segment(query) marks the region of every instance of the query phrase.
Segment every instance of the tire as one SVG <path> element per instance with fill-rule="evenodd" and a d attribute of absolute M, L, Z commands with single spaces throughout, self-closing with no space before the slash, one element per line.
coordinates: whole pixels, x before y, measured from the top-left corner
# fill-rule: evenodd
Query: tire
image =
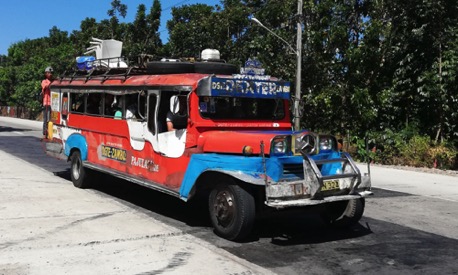
<path fill-rule="evenodd" d="M 81 159 L 81 155 L 79 151 L 74 151 L 71 155 L 71 170 L 70 168 L 71 179 L 75 187 L 83 189 L 91 187 L 90 186 L 90 181 L 88 175 L 88 169 L 84 168 L 83 163 Z"/>
<path fill-rule="evenodd" d="M 172 74 L 189 73 L 193 73 L 194 71 L 194 66 L 192 63 L 186 62 L 170 62 L 154 61 L 152 62 L 148 62 L 147 65 L 147 73 L 150 74 Z"/>
<path fill-rule="evenodd" d="M 358 223 L 362 216 L 364 211 L 365 205 L 365 198 L 355 199 L 356 200 L 342 201 L 334 202 L 327 205 L 325 210 L 322 214 L 322 218 L 325 223 L 331 226 L 339 228 L 344 228 L 352 226 Z"/>
<path fill-rule="evenodd" d="M 237 67 L 235 65 L 226 63 L 216 62 L 198 62 L 194 63 L 194 65 L 195 73 L 210 74 L 230 75 L 238 73 Z"/>
<path fill-rule="evenodd" d="M 255 219 L 255 200 L 251 194 L 236 184 L 219 184 L 211 192 L 209 198 L 209 210 L 211 221 L 217 235 L 232 241 L 238 241 L 242 240 L 249 235 L 253 227 Z"/>

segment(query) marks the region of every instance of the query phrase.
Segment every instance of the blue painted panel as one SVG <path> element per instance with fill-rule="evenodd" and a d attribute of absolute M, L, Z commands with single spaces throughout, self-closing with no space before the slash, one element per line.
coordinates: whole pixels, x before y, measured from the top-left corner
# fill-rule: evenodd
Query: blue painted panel
<path fill-rule="evenodd" d="M 322 168 L 321 169 L 321 174 L 324 176 L 333 175 L 337 174 L 338 170 L 340 170 L 341 172 L 342 167 L 342 163 L 340 162 L 335 162 L 333 163 L 329 163 L 323 164 Z M 340 158 L 342 153 L 334 151 L 330 153 L 324 153 L 312 156 L 312 159 L 316 160 L 329 159 L 333 159 Z"/>
<path fill-rule="evenodd" d="M 216 170 L 236 172 L 254 177 L 261 177 L 264 173 L 262 157 L 231 156 L 218 154 L 196 154 L 192 155 L 186 172 L 180 189 L 180 196 L 186 199 L 199 176 L 206 171 Z M 302 156 L 282 156 L 280 157 L 274 157 L 266 158 L 266 164 L 267 175 L 272 181 L 276 182 L 283 178 L 283 166 L 286 164 L 302 164 L 303 160 Z M 342 169 L 342 165 L 340 162 L 323 164 L 321 171 L 323 176 L 336 174 L 338 169 Z M 312 159 L 329 159 L 340 158 L 340 152 L 330 152 L 332 153 L 321 154 L 312 156 Z"/>
<path fill-rule="evenodd" d="M 190 191 L 194 185 L 197 179 L 203 172 L 211 170 L 221 170 L 242 173 L 254 177 L 260 177 L 264 174 L 264 170 L 262 161 L 262 157 L 229 156 L 228 155 L 212 154 L 195 154 L 192 155 L 180 189 L 180 196 L 184 198 L 188 197 Z M 282 162 L 280 158 L 266 158 L 266 164 L 267 174 L 272 180 L 277 181 L 281 178 L 283 170 L 282 167 Z M 296 161 L 302 161 L 300 157 Z"/>
<path fill-rule="evenodd" d="M 183 180 L 180 191 L 180 195 L 184 198 L 188 197 L 190 191 L 194 185 L 197 179 L 203 172 L 213 170 L 228 171 L 241 173 L 251 177 L 262 179 L 264 172 L 262 157 L 229 156 L 228 155 L 212 154 L 194 154 L 192 156 Z M 283 172 L 283 164 L 302 164 L 302 156 L 285 156 L 283 157 L 274 157 L 266 158 L 266 168 L 268 177 L 275 182 L 284 177 Z"/>
<path fill-rule="evenodd" d="M 77 133 L 70 135 L 65 144 L 65 155 L 70 157 L 70 153 L 73 148 L 78 148 L 81 154 L 81 155 L 82 160 L 87 160 L 88 151 L 88 147 L 86 139 L 83 135 Z"/>

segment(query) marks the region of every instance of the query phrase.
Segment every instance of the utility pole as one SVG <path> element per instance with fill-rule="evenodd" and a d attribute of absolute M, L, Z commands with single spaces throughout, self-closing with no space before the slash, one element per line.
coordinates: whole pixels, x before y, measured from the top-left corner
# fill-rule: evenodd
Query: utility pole
<path fill-rule="evenodd" d="M 302 57 L 302 18 L 303 2 L 302 0 L 298 0 L 298 4 L 297 23 L 297 30 L 296 53 L 297 60 L 296 69 L 296 78 L 295 93 L 293 109 L 294 123 L 294 130 L 296 131 L 300 130 L 300 112 L 299 108 L 301 97 L 301 79 Z"/>
<path fill-rule="evenodd" d="M 265 26 L 256 18 L 252 17 L 251 20 L 263 28 L 286 44 L 290 50 L 296 54 L 296 74 L 295 93 L 293 105 L 293 131 L 300 131 L 300 114 L 299 105 L 301 98 L 301 79 L 302 57 L 302 26 L 303 16 L 302 12 L 303 8 L 303 0 L 298 0 L 298 12 L 296 16 L 297 24 L 297 33 L 296 50 L 285 40 L 281 37 Z"/>

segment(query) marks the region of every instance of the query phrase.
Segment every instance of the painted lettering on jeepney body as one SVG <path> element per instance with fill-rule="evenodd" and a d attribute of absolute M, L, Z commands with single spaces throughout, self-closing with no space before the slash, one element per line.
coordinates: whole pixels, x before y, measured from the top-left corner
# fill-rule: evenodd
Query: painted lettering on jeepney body
<path fill-rule="evenodd" d="M 122 162 L 126 162 L 127 158 L 127 154 L 126 150 L 119 148 L 108 146 L 106 146 L 102 144 L 101 147 L 101 156 L 107 158 Z"/>
<path fill-rule="evenodd" d="M 142 168 L 146 169 L 151 172 L 158 172 L 160 167 L 151 160 L 145 159 L 138 157 L 132 156 L 131 159 L 131 166 L 139 167 Z"/>

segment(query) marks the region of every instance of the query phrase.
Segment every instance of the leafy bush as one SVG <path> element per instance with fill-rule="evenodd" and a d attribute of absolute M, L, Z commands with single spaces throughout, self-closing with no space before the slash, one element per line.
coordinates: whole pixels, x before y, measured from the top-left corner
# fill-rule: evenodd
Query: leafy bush
<path fill-rule="evenodd" d="M 400 156 L 404 165 L 420 167 L 432 167 L 433 161 L 429 153 L 431 147 L 430 143 L 431 141 L 429 137 L 419 136 L 413 136 L 408 142 L 400 146 Z"/>
<path fill-rule="evenodd" d="M 430 157 L 433 161 L 433 167 L 441 169 L 458 169 L 458 151 L 454 146 L 444 143 L 446 144 L 440 144 L 429 149 L 428 153 Z"/>
<path fill-rule="evenodd" d="M 372 162 L 390 165 L 403 165 L 419 167 L 426 167 L 444 169 L 458 169 L 458 151 L 456 147 L 445 142 L 436 145 L 429 137 L 417 134 L 411 129 L 404 129 L 403 131 L 395 132 L 391 130 L 386 130 L 380 133 L 369 133 L 368 144 L 369 151 L 366 150 L 366 139 L 354 136 L 351 140 L 351 144 L 346 147 L 355 160 L 365 162 L 368 156 Z"/>

